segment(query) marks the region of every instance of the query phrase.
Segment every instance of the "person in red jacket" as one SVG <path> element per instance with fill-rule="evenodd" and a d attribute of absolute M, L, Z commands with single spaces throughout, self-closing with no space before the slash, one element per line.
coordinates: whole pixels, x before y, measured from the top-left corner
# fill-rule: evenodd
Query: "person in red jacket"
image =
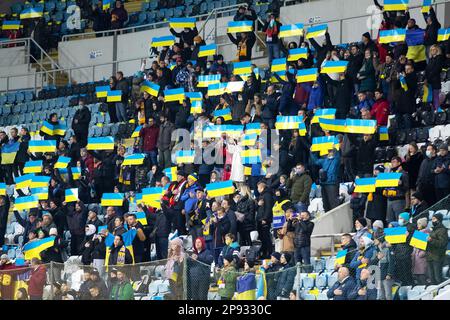
<path fill-rule="evenodd" d="M 375 99 L 376 101 L 372 107 L 370 113 L 372 120 L 374 117 L 377 121 L 377 125 L 380 126 L 386 126 L 388 121 L 390 110 L 389 102 L 384 98 L 382 89 L 376 89 L 375 92 Z"/>
<path fill-rule="evenodd" d="M 37 258 L 33 258 L 31 261 L 31 276 L 28 282 L 28 289 L 30 300 L 42 300 L 43 292 L 44 287 L 46 283 L 46 267 L 41 264 L 41 260 Z"/>
<path fill-rule="evenodd" d="M 149 166 L 158 165 L 157 160 L 157 143 L 159 132 L 159 127 L 155 123 L 154 118 L 150 117 L 148 120 L 148 124 L 144 125 L 139 134 L 142 141 L 142 152 L 148 155 L 151 163 Z"/>

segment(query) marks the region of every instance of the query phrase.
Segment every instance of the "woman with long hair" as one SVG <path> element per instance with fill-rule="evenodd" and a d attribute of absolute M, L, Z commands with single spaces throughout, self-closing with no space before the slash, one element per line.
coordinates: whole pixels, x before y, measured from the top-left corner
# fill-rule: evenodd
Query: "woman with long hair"
<path fill-rule="evenodd" d="M 165 275 L 169 282 L 170 287 L 171 291 L 170 300 L 182 300 L 183 290 L 183 281 L 182 277 L 183 271 L 183 263 L 186 255 L 183 246 L 183 242 L 181 238 L 176 238 L 169 243 L 168 254 L 168 259 L 165 268 Z"/>

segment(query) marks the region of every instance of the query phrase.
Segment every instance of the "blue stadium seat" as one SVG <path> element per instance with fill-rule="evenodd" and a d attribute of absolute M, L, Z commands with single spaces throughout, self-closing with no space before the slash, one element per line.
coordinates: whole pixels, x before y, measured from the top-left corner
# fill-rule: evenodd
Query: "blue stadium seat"
<path fill-rule="evenodd" d="M 37 3 L 34 5 L 34 9 L 41 10 L 41 8 L 43 12 L 44 10 L 45 4 L 43 3 Z"/>
<path fill-rule="evenodd" d="M 203 0 L 194 0 L 194 4 L 197 5 L 201 3 L 202 3 Z"/>
<path fill-rule="evenodd" d="M 14 4 L 10 7 L 12 15 L 13 14 L 20 14 L 22 11 L 22 4 L 20 3 L 16 3 Z"/>
<path fill-rule="evenodd" d="M 56 4 L 57 3 L 48 1 L 46 2 L 45 3 L 45 10 L 46 12 L 50 12 L 54 10 L 55 10 L 56 6 Z"/>
<path fill-rule="evenodd" d="M 22 103 L 24 104 L 21 104 L 20 113 L 24 114 L 25 113 L 28 111 L 28 105 L 26 103 Z"/>
<path fill-rule="evenodd" d="M 310 289 L 314 288 L 315 284 L 314 283 L 314 278 L 308 276 L 304 276 L 302 280 L 302 286 L 306 289 Z"/>
<path fill-rule="evenodd" d="M 108 124 L 110 123 L 110 118 L 109 113 L 105 113 L 104 115 L 105 119 L 105 123 Z"/>
<path fill-rule="evenodd" d="M 308 294 L 308 293 L 304 295 L 304 300 L 316 300 L 316 299 L 315 295 L 311 294 Z"/>
<path fill-rule="evenodd" d="M 141 6 L 141 11 L 144 12 L 149 10 L 150 8 L 150 3 L 148 2 L 143 2 Z"/>
<path fill-rule="evenodd" d="M 407 300 L 408 296 L 408 292 L 411 290 L 411 286 L 403 286 L 398 289 L 398 292 L 400 300 Z"/>
<path fill-rule="evenodd" d="M 329 300 L 327 296 L 327 292 L 325 291 L 322 292 L 321 291 L 317 297 L 317 300 Z"/>
<path fill-rule="evenodd" d="M 52 16 L 52 20 L 56 22 L 63 22 L 64 18 L 64 12 L 60 11 L 58 11 Z"/>
<path fill-rule="evenodd" d="M 29 91 L 25 91 L 27 92 L 24 92 L 25 97 L 25 101 L 28 102 L 32 101 L 33 99 L 33 92 Z"/>
<path fill-rule="evenodd" d="M 157 11 L 157 16 L 159 20 L 161 20 L 165 18 L 166 14 L 166 9 L 161 9 Z"/>
<path fill-rule="evenodd" d="M 58 11 L 62 11 L 66 9 L 66 2 L 57 2 L 56 4 L 56 8 Z"/>
<path fill-rule="evenodd" d="M 193 10 L 193 6 L 191 5 L 187 5 L 184 11 L 184 13 L 186 16 L 190 16 L 192 14 Z"/>
<path fill-rule="evenodd" d="M 106 136 L 110 135 L 111 129 L 111 125 L 104 125 L 102 129 L 102 135 L 100 136 Z"/>
<path fill-rule="evenodd" d="M 32 122 L 32 114 L 30 113 L 26 113 L 25 116 L 25 122 L 28 124 Z"/>
<path fill-rule="evenodd" d="M 70 116 L 69 115 L 69 111 L 68 108 L 62 108 L 61 111 L 61 116 L 66 117 Z"/>
<path fill-rule="evenodd" d="M 316 279 L 316 284 L 317 288 L 322 289 L 326 287 L 327 287 L 327 281 L 328 275 L 326 273 L 322 273 L 318 275 Z"/>
<path fill-rule="evenodd" d="M 35 101 L 34 104 L 34 110 L 37 111 L 43 110 L 42 109 L 43 102 L 41 101 Z"/>
<path fill-rule="evenodd" d="M 51 109 L 55 109 L 56 107 L 56 99 L 50 99 L 49 102 L 49 108 Z"/>
<path fill-rule="evenodd" d="M 175 8 L 174 12 L 174 16 L 177 17 L 181 17 L 183 14 L 183 9 L 177 8 Z"/>
<path fill-rule="evenodd" d="M 150 11 L 152 12 L 148 12 L 147 15 L 147 21 L 150 23 L 152 23 L 156 21 L 156 17 L 157 15 L 155 11 Z"/>
<path fill-rule="evenodd" d="M 220 1 L 214 1 L 213 4 L 214 4 L 214 8 L 216 9 L 220 9 L 222 6 L 222 2 Z"/>
<path fill-rule="evenodd" d="M 0 95 L 0 105 L 4 105 L 7 101 L 7 99 L 6 95 Z"/>
<path fill-rule="evenodd" d="M 226 7 L 230 6 L 230 1 L 228 0 L 222 0 L 221 3 L 221 7 Z"/>
<path fill-rule="evenodd" d="M 141 12 L 140 14 L 139 12 L 138 23 L 140 25 L 142 25 L 146 23 L 147 21 L 147 16 L 146 12 Z"/>
<path fill-rule="evenodd" d="M 7 103 L 11 104 L 15 103 L 15 101 L 16 97 L 14 93 L 8 93 L 7 96 Z"/>
<path fill-rule="evenodd" d="M 200 5 L 200 14 L 204 14 L 204 13 L 208 12 L 208 7 L 207 3 L 203 2 Z"/>
<path fill-rule="evenodd" d="M 111 131 L 111 135 L 113 136 L 117 135 L 118 131 L 118 129 L 119 125 L 117 123 L 113 123 L 115 124 L 112 124 Z"/>
<path fill-rule="evenodd" d="M 192 0 L 185 0 L 184 3 L 185 5 L 189 5 L 193 4 L 194 1 Z"/>
<path fill-rule="evenodd" d="M 19 124 L 25 124 L 26 120 L 25 119 L 25 114 L 21 113 L 18 115 L 18 120 Z"/>
<path fill-rule="evenodd" d="M 12 109 L 12 111 L 14 114 L 18 114 L 20 113 L 21 105 L 14 105 Z"/>
<path fill-rule="evenodd" d="M 168 18 L 166 19 L 174 17 L 174 10 L 173 8 L 169 8 L 169 10 L 168 8 L 165 14 L 165 18 Z"/>
<path fill-rule="evenodd" d="M 328 275 L 327 280 L 327 285 L 330 289 L 338 279 L 338 273 L 336 272 L 332 272 L 332 273 Z"/>
<path fill-rule="evenodd" d="M 16 103 L 22 103 L 25 99 L 24 93 L 22 92 L 17 92 L 16 95 Z"/>
<path fill-rule="evenodd" d="M 40 117 L 40 112 L 34 112 L 32 115 L 32 121 L 35 122 L 39 121 Z"/>
<path fill-rule="evenodd" d="M 156 10 L 158 6 L 158 2 L 157 0 L 153 0 L 150 2 L 150 6 L 149 6 L 151 10 Z"/>
<path fill-rule="evenodd" d="M 208 2 L 206 3 L 207 7 L 207 11 L 210 12 L 214 10 L 215 6 L 215 2 Z"/>

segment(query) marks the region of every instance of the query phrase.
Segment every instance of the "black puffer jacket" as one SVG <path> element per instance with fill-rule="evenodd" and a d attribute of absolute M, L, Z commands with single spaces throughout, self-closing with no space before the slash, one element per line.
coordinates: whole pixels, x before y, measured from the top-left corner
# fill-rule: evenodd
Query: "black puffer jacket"
<path fill-rule="evenodd" d="M 295 235 L 294 242 L 295 247 L 298 248 L 307 247 L 311 245 L 311 235 L 313 231 L 314 227 L 314 223 L 309 220 L 308 221 L 294 220 L 290 220 L 288 221 L 287 230 L 290 231 L 294 231 Z"/>
<path fill-rule="evenodd" d="M 242 226 L 244 230 L 251 231 L 255 230 L 255 203 L 253 199 L 251 199 L 246 195 L 240 199 L 236 205 L 236 211 L 244 214 L 245 216 L 243 223 L 242 221 Z"/>

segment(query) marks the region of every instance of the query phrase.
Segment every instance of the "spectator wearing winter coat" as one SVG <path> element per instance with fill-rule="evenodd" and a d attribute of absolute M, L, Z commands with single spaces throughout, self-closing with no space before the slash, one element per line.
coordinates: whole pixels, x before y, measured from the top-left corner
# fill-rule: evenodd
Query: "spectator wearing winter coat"
<path fill-rule="evenodd" d="M 292 256 L 288 253 L 282 253 L 280 259 L 281 268 L 279 270 L 280 273 L 277 280 L 276 285 L 276 294 L 275 292 L 276 297 L 280 297 L 286 299 L 288 298 L 291 291 L 293 287 L 296 273 L 296 269 L 294 266 Z"/>
<path fill-rule="evenodd" d="M 411 210 L 410 210 L 412 222 L 415 223 L 419 221 L 417 220 L 424 218 L 428 218 L 428 211 L 425 210 L 429 207 L 429 206 L 427 202 L 424 199 L 423 195 L 419 190 L 411 195 Z"/>
<path fill-rule="evenodd" d="M 157 147 L 157 143 L 159 135 L 159 128 L 155 124 L 154 120 L 151 116 L 148 120 L 148 124 L 144 125 L 139 134 L 142 141 L 142 151 L 150 158 L 150 166 L 157 165 L 157 154 L 158 156 Z"/>
<path fill-rule="evenodd" d="M 382 189 L 378 188 L 377 187 L 376 191 L 367 195 L 367 199 L 366 218 L 373 222 L 377 220 L 385 221 L 386 217 L 387 199 L 383 196 Z M 378 176 L 379 173 L 383 173 L 385 171 L 385 167 L 383 165 L 379 165 L 374 168 L 373 174 L 374 177 Z"/>
<path fill-rule="evenodd" d="M 331 51 L 333 47 L 329 33 L 328 34 L 328 30 L 325 34 L 325 39 L 322 45 L 322 46 L 318 44 L 316 40 L 312 38 L 308 40 L 310 41 L 310 42 L 313 46 L 315 50 L 316 54 L 316 66 L 321 66 L 323 61 L 325 60 L 327 53 Z"/>
<path fill-rule="evenodd" d="M 424 44 L 427 48 L 428 51 L 429 47 L 437 43 L 438 33 L 438 31 L 441 27 L 441 25 L 437 19 L 436 14 L 433 7 L 431 5 L 429 13 L 423 13 L 424 19 L 426 23 L 425 35 Z"/>
<path fill-rule="evenodd" d="M 349 267 L 354 270 L 356 279 L 359 279 L 361 275 L 361 271 L 363 267 L 368 266 L 373 263 L 372 261 L 375 255 L 376 250 L 372 240 L 368 237 L 364 236 L 360 238 L 358 251 L 355 255 L 350 263 Z"/>
<path fill-rule="evenodd" d="M 30 297 L 30 300 L 42 300 L 43 292 L 45 284 L 47 279 L 46 272 L 46 267 L 40 263 L 42 262 L 37 258 L 32 258 L 31 263 L 31 276 L 28 282 L 28 293 Z"/>
<path fill-rule="evenodd" d="M 416 285 L 427 285 L 427 265 L 426 256 L 427 254 L 425 250 L 422 250 L 414 246 L 412 253 L 412 273 L 415 286 Z M 426 218 L 421 218 L 417 220 L 417 230 L 424 233 L 428 234 L 431 232 L 427 228 L 428 223 L 428 219 Z"/>
<path fill-rule="evenodd" d="M 242 246 L 251 246 L 252 242 L 250 236 L 250 232 L 256 230 L 255 211 L 255 203 L 251 195 L 250 190 L 247 186 L 241 186 L 239 193 L 234 195 L 234 200 L 236 204 L 236 212 L 244 215 L 243 219 L 237 221 L 237 229 L 239 234 L 240 244 Z"/>
<path fill-rule="evenodd" d="M 123 242 L 123 239 L 121 235 L 116 234 L 114 238 L 114 240 L 113 244 L 110 249 L 110 254 L 108 262 L 108 265 L 120 266 L 130 264 L 134 263 L 133 262 L 133 258 L 130 252 L 125 246 Z"/>
<path fill-rule="evenodd" d="M 112 286 L 110 296 L 110 300 L 134 300 L 134 293 L 133 288 L 131 284 L 124 271 L 122 270 L 118 270 L 117 273 L 117 282 Z"/>
<path fill-rule="evenodd" d="M 436 159 L 432 168 L 435 175 L 435 185 L 434 183 L 435 188 L 436 200 L 438 201 L 442 199 L 447 196 L 450 192 L 450 158 L 448 149 L 448 145 L 446 143 L 442 143 L 439 148 L 439 153 Z"/>
<path fill-rule="evenodd" d="M 288 231 L 293 231 L 295 234 L 294 238 L 295 254 L 295 259 L 296 263 L 300 263 L 304 265 L 309 266 L 310 264 L 311 248 L 311 237 L 314 227 L 314 223 L 310 219 L 310 215 L 308 211 L 304 211 L 300 213 L 300 217 L 295 218 L 291 218 L 288 222 Z"/>
<path fill-rule="evenodd" d="M 350 297 L 353 291 L 356 286 L 356 283 L 354 279 L 350 274 L 348 267 L 340 267 L 338 271 L 338 279 L 333 286 L 329 289 L 327 293 L 327 298 L 335 300 L 350 300 Z"/>
<path fill-rule="evenodd" d="M 309 197 L 311 190 L 312 180 L 304 164 L 298 163 L 291 173 L 290 178 L 287 183 L 287 186 L 290 191 L 290 198 L 296 208 L 299 212 L 306 210 L 309 204 Z"/>
<path fill-rule="evenodd" d="M 85 235 L 85 224 L 87 219 L 88 211 L 83 202 L 78 201 L 74 204 L 68 204 L 65 202 L 63 202 L 63 211 L 66 216 L 68 227 L 71 234 L 71 255 L 79 255 L 80 253 L 81 245 L 84 239 Z"/>
<path fill-rule="evenodd" d="M 224 208 L 217 208 L 217 216 L 212 217 L 211 220 L 213 224 L 214 234 L 214 238 L 213 242 L 214 252 L 215 263 L 218 264 L 219 257 L 222 250 L 225 245 L 225 236 L 229 233 L 231 226 L 229 219 L 225 212 Z"/>
<path fill-rule="evenodd" d="M 280 57 L 280 41 L 279 36 L 280 28 L 282 25 L 276 18 L 274 14 L 269 14 L 265 23 L 262 30 L 266 35 L 265 41 L 268 49 L 269 65 L 272 65 L 272 60 Z"/>
<path fill-rule="evenodd" d="M 223 55 L 219 54 L 213 64 L 210 69 L 210 72 L 214 74 L 220 74 L 223 76 L 227 76 L 227 78 L 230 73 L 229 72 L 228 65 L 224 62 L 224 58 Z"/>
<path fill-rule="evenodd" d="M 91 120 L 91 113 L 85 104 L 84 100 L 80 100 L 80 103 L 74 115 L 72 122 L 72 130 L 73 128 L 78 143 L 81 149 L 87 145 L 87 139 L 89 131 L 89 124 Z"/>
<path fill-rule="evenodd" d="M 282 91 L 281 96 L 279 102 L 279 112 L 283 115 L 297 115 L 298 109 L 294 102 L 293 97 L 297 85 L 296 78 L 297 69 L 294 65 L 294 68 L 290 67 L 287 67 L 286 74 L 286 80 L 282 79 L 277 73 L 272 74 L 282 85 Z M 292 73 L 289 71 L 291 70 L 295 71 Z"/>
<path fill-rule="evenodd" d="M 56 140 L 56 144 L 58 147 L 60 140 L 64 137 L 56 134 L 52 135 L 42 131 L 42 128 L 39 132 L 39 135 L 43 137 L 45 141 L 46 140 Z M 55 126 L 59 125 L 58 117 L 56 113 L 52 113 L 47 121 L 50 125 Z"/>
<path fill-rule="evenodd" d="M 432 224 L 433 226 L 429 235 L 427 249 L 427 258 L 426 256 L 430 278 L 432 284 L 437 285 L 443 282 L 444 280 L 442 277 L 442 268 L 446 255 L 446 251 L 448 243 L 448 234 L 447 230 L 442 223 L 444 217 L 439 213 L 435 213 L 432 218 Z"/>
<path fill-rule="evenodd" d="M 17 151 L 16 157 L 14 161 L 16 167 L 15 170 L 15 176 L 22 175 L 25 164 L 29 159 L 28 150 L 29 140 L 30 142 L 31 138 L 28 128 L 22 127 L 20 131 L 19 138 L 19 144 L 20 142 L 18 153 Z"/>
<path fill-rule="evenodd" d="M 407 129 L 411 128 L 411 114 L 415 112 L 417 108 L 416 105 L 416 95 L 418 88 L 417 82 L 418 84 L 417 76 L 416 72 L 412 63 L 407 63 L 405 66 L 405 71 L 399 75 L 399 79 L 394 82 L 394 101 L 396 104 L 396 109 L 397 117 L 400 129 Z M 404 79 L 403 84 L 400 79 Z"/>
<path fill-rule="evenodd" d="M 175 125 L 169 121 L 165 115 L 160 115 L 160 124 L 159 133 L 157 141 L 157 145 L 159 158 L 159 166 L 162 168 L 166 168 L 170 167 L 171 163 L 171 150 L 174 144 L 171 139 L 172 138 L 172 134 L 175 129 Z"/>
<path fill-rule="evenodd" d="M 115 3 L 115 7 L 111 12 L 111 28 L 112 30 L 119 29 L 123 28 L 125 23 L 128 19 L 128 13 L 126 9 L 124 8 L 121 0 L 116 0 Z"/>
<path fill-rule="evenodd" d="M 435 162 L 437 158 L 437 147 L 431 144 L 427 146 L 424 160 L 422 162 L 419 169 L 418 176 L 416 184 L 416 190 L 421 192 L 423 195 L 425 200 L 429 205 L 433 205 L 436 201 L 436 197 L 434 192 L 429 192 L 429 190 L 434 190 L 435 186 L 434 167 Z"/>
<path fill-rule="evenodd" d="M 365 236 L 369 236 L 370 233 L 368 228 L 367 226 L 367 222 L 366 218 L 362 217 L 359 217 L 354 223 L 356 232 L 354 236 L 353 237 L 354 242 L 359 245 L 360 241 L 360 237 L 361 238 Z"/>
<path fill-rule="evenodd" d="M 350 234 L 343 234 L 341 237 L 341 249 L 343 250 L 347 250 L 347 254 L 346 254 L 344 263 L 342 265 L 338 264 L 337 263 L 335 267 L 337 271 L 341 266 L 348 267 L 353 258 L 357 251 L 357 245 Z"/>
<path fill-rule="evenodd" d="M 224 257 L 224 266 L 220 272 L 218 283 L 218 294 L 221 298 L 221 300 L 230 300 L 233 296 L 236 289 L 236 281 L 238 274 L 235 267 L 234 260 L 231 254 Z"/>
<path fill-rule="evenodd" d="M 375 89 L 375 102 L 370 110 L 370 115 L 371 117 L 376 119 L 377 121 L 377 125 L 380 126 L 386 126 L 388 121 L 388 117 L 390 112 L 390 108 L 389 103 L 384 97 L 384 93 L 383 93 L 382 89 Z"/>
<path fill-rule="evenodd" d="M 225 256 L 230 255 L 232 255 L 236 266 L 240 266 L 240 248 L 239 243 L 235 241 L 237 239 L 236 238 L 232 233 L 228 233 L 225 237 L 225 245 L 222 250 L 219 256 L 218 263 L 218 267 L 221 268 L 223 267 L 224 263 L 223 261 Z"/>
<path fill-rule="evenodd" d="M 96 32 L 108 30 L 110 29 L 111 20 L 111 16 L 108 10 L 104 10 L 103 7 L 102 1 L 98 1 L 96 6 L 93 11 L 91 17 L 93 21 L 93 30 Z M 96 37 L 100 37 L 102 35 L 100 34 L 96 34 Z"/>
<path fill-rule="evenodd" d="M 383 189 L 383 194 L 387 199 L 387 212 L 386 216 L 387 222 L 395 221 L 399 219 L 398 218 L 399 214 L 403 212 L 406 207 L 407 200 L 407 196 L 409 191 L 409 177 L 407 172 L 403 170 L 401 157 L 394 156 L 391 161 L 391 172 L 402 173 L 398 187 L 386 188 Z"/>
<path fill-rule="evenodd" d="M 241 62 L 244 61 L 250 61 L 252 57 L 252 49 L 256 41 L 256 37 L 254 32 L 243 32 L 238 36 L 234 37 L 231 33 L 227 33 L 228 36 L 231 42 L 235 44 L 237 46 L 237 50 L 236 57 L 237 55 L 237 60 Z"/>
<path fill-rule="evenodd" d="M 189 46 L 193 46 L 194 44 L 194 38 L 198 35 L 198 31 L 196 26 L 193 27 L 195 28 L 184 28 L 181 32 L 177 32 L 172 28 L 171 27 L 169 31 L 176 37 L 180 39 L 179 44 L 183 47 L 185 43 Z"/>
<path fill-rule="evenodd" d="M 377 300 L 377 289 L 373 284 L 371 288 L 370 286 L 369 279 L 371 276 L 371 274 L 369 270 L 365 268 L 363 268 L 360 273 L 360 278 L 356 281 L 356 285 L 353 290 L 349 296 L 350 301 L 351 300 Z"/>
<path fill-rule="evenodd" d="M 128 119 L 127 114 L 127 110 L 129 95 L 129 86 L 127 80 L 125 79 L 122 71 L 118 71 L 116 74 L 117 81 L 116 88 L 114 89 L 122 91 L 121 92 L 121 101 L 115 103 L 116 115 L 119 122 L 126 122 Z"/>
<path fill-rule="evenodd" d="M 442 51 L 441 47 L 435 44 L 430 47 L 429 60 L 425 70 L 425 74 L 426 80 L 424 85 L 431 85 L 432 89 L 434 111 L 438 110 L 440 106 L 440 99 L 439 99 L 441 88 L 441 72 L 445 65 L 445 58 Z"/>
<path fill-rule="evenodd" d="M 259 239 L 262 241 L 261 252 L 262 258 L 268 258 L 272 250 L 272 243 L 270 231 L 270 226 L 272 222 L 273 218 L 273 214 L 272 210 L 274 201 L 273 200 L 273 196 L 271 191 L 264 182 L 260 181 L 257 185 L 257 189 L 259 193 L 257 204 L 257 215 L 256 213 L 257 230 L 259 235 Z"/>
<path fill-rule="evenodd" d="M 194 242 L 194 252 L 192 256 L 191 255 L 192 260 L 188 260 L 190 265 L 189 272 L 190 288 L 189 292 L 191 295 L 190 299 L 195 300 L 207 300 L 209 286 L 210 270 L 211 270 L 210 266 L 214 259 L 212 254 L 206 247 L 205 239 L 202 237 L 197 237 Z"/>
<path fill-rule="evenodd" d="M 373 52 L 369 49 L 364 50 L 364 58 L 361 69 L 359 71 L 357 77 L 360 82 L 359 91 L 366 92 L 374 92 L 376 85 L 375 76 L 374 59 L 377 59 L 373 56 Z"/>
<path fill-rule="evenodd" d="M 0 246 L 3 246 L 5 240 L 5 236 L 8 223 L 8 218 L 10 206 L 10 201 L 8 196 L 0 196 Z M 17 212 L 17 216 L 18 215 L 17 211 L 14 211 L 15 216 Z M 18 222 L 17 218 L 16 219 Z"/>

